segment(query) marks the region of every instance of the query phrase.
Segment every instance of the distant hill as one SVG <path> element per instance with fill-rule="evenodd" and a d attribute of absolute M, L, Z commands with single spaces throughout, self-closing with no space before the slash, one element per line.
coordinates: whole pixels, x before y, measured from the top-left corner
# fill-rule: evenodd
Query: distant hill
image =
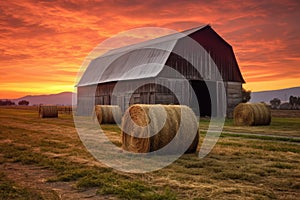
<path fill-rule="evenodd" d="M 48 104 L 67 105 L 72 105 L 72 92 L 61 92 L 63 93 L 44 95 L 30 95 L 15 99 L 11 100 L 17 104 L 20 100 L 26 100 L 30 102 L 30 105 L 44 104 Z"/>
<path fill-rule="evenodd" d="M 72 105 L 72 92 L 61 92 L 63 93 L 44 95 L 30 95 L 15 99 L 11 100 L 13 101 L 17 104 L 20 100 L 26 100 L 30 102 L 30 105 L 39 104 L 51 104 L 68 105 Z M 251 98 L 250 102 L 265 102 L 269 103 L 270 100 L 274 98 L 279 98 L 282 102 L 287 101 L 291 95 L 296 96 L 300 96 L 300 87 L 293 87 L 295 88 L 290 88 L 277 90 L 254 92 L 251 93 Z M 76 103 L 76 98 L 75 101 Z"/>
<path fill-rule="evenodd" d="M 266 91 L 256 92 L 252 92 L 250 102 L 264 102 L 269 103 L 270 100 L 274 98 L 279 98 L 282 102 L 289 101 L 289 97 L 292 95 L 293 96 L 300 96 L 300 87 L 294 87 L 292 88 L 283 89 L 277 90 Z"/>

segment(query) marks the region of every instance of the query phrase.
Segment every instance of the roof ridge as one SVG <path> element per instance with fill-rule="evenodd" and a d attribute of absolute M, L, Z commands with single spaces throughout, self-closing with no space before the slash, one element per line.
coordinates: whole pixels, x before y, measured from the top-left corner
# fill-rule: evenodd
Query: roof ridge
<path fill-rule="evenodd" d="M 179 32 L 177 32 L 162 36 L 155 38 L 132 44 L 109 50 L 96 58 L 95 59 L 102 57 L 113 55 L 123 52 L 126 52 L 126 48 L 130 48 L 130 47 L 135 48 L 133 47 L 142 48 L 147 47 L 147 46 L 155 44 L 162 42 L 167 42 L 173 40 L 177 40 L 180 38 L 185 37 L 181 34 L 185 34 L 186 37 L 187 36 L 201 29 L 203 29 L 206 27 L 210 27 L 209 23 L 208 25 L 204 25 L 196 27 Z M 174 35 L 180 35 L 179 38 L 171 38 L 172 36 L 176 36 Z M 169 38 L 169 39 L 161 41 L 163 38 Z M 124 49 L 124 51 L 121 50 Z M 113 52 L 116 51 L 118 52 Z M 131 49 L 127 49 L 129 50 Z M 147 44 L 148 43 L 150 44 Z M 121 51 L 118 51 L 119 50 Z"/>

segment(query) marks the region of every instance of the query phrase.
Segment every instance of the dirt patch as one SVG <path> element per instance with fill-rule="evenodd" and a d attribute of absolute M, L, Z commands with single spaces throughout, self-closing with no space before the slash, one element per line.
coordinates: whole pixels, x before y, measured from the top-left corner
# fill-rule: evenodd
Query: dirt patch
<path fill-rule="evenodd" d="M 23 165 L 19 163 L 6 163 L 0 165 L 0 171 L 4 173 L 9 178 L 7 179 L 13 180 L 16 184 L 24 187 L 31 188 L 41 193 L 44 198 L 47 199 L 89 199 L 91 200 L 100 198 L 96 194 L 97 188 L 91 188 L 84 191 L 80 191 L 74 188 L 74 182 L 47 182 L 48 178 L 55 176 L 54 172 L 46 168 L 37 166 L 29 165 Z M 111 199 L 113 198 L 107 197 L 100 197 L 106 199 Z"/>

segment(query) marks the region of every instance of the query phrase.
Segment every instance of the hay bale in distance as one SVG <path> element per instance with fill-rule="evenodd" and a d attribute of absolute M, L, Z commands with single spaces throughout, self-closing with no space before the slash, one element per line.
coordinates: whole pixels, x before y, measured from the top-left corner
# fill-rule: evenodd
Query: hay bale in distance
<path fill-rule="evenodd" d="M 94 116 L 94 120 L 98 122 L 100 124 L 110 124 L 121 123 L 122 116 L 122 112 L 120 107 L 117 105 L 96 105 L 95 107 Z"/>
<path fill-rule="evenodd" d="M 56 105 L 39 105 L 38 109 L 39 111 L 39 117 L 42 118 L 57 118 L 58 116 L 58 109 Z"/>
<path fill-rule="evenodd" d="M 166 146 L 173 140 L 175 145 L 172 145 L 171 149 L 163 153 L 171 154 L 184 151 L 183 147 L 184 142 L 191 141 L 191 144 L 185 153 L 191 153 L 196 151 L 199 142 L 198 121 L 193 111 L 188 106 L 170 105 L 157 105 L 135 104 L 128 108 L 125 113 L 122 120 L 122 148 L 127 151 L 138 153 L 144 153 L 156 151 Z M 166 114 L 165 122 L 163 120 L 162 109 L 165 109 Z M 178 130 L 181 125 L 181 133 L 184 133 L 183 136 L 178 137 Z M 191 130 L 197 130 L 196 136 L 192 137 L 194 133 L 191 133 Z M 184 120 L 181 123 L 181 114 Z M 151 108 L 151 113 L 148 112 Z M 138 136 L 140 137 L 133 137 Z"/>
<path fill-rule="evenodd" d="M 59 113 L 64 114 L 72 114 L 72 106 L 57 106 L 58 110 Z"/>
<path fill-rule="evenodd" d="M 265 125 L 269 125 L 271 121 L 271 114 L 270 110 L 265 104 L 261 103 L 240 103 L 235 107 L 233 115 L 234 115 L 234 124 L 238 126 L 248 126 Z"/>

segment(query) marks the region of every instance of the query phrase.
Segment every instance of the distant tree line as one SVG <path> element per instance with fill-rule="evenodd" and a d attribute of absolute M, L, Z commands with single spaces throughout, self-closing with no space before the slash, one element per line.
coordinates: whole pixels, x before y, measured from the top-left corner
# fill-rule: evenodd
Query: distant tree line
<path fill-rule="evenodd" d="M 10 100 L 0 100 L 0 106 L 5 106 L 16 105 L 15 102 L 14 102 Z M 20 100 L 18 103 L 18 105 L 27 105 L 25 106 L 29 105 L 29 101 L 25 100 Z"/>
<path fill-rule="evenodd" d="M 25 106 L 29 105 L 29 101 L 25 100 L 22 100 L 18 102 L 18 105 L 27 105 Z"/>
<path fill-rule="evenodd" d="M 15 105 L 15 103 L 10 100 L 0 100 L 0 106 L 13 105 Z"/>
<path fill-rule="evenodd" d="M 281 100 L 279 98 L 275 98 L 270 101 L 271 107 L 271 108 L 276 109 L 300 109 L 300 97 L 292 96 L 289 97 L 289 102 L 287 103 L 281 103 Z"/>
<path fill-rule="evenodd" d="M 279 98 L 275 98 L 270 101 L 271 107 L 271 108 L 276 109 L 278 109 L 281 104 L 281 100 Z"/>
<path fill-rule="evenodd" d="M 299 97 L 294 96 L 296 97 L 292 96 L 290 96 L 289 101 L 289 102 L 292 106 L 292 109 L 297 109 L 298 106 L 300 106 L 300 97 L 298 96 Z"/>

